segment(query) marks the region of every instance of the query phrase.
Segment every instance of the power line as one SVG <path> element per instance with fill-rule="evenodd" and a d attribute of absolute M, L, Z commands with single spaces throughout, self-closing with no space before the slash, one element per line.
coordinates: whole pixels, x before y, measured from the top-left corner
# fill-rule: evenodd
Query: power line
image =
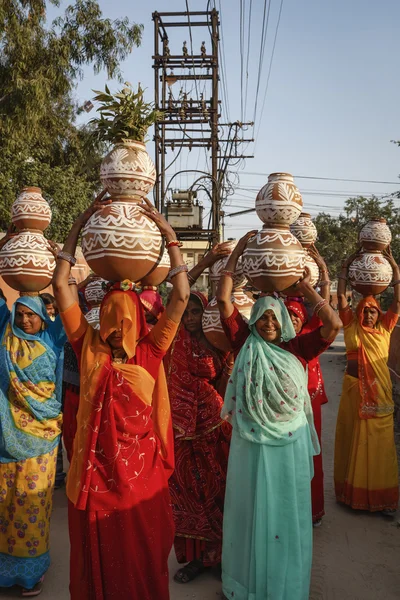
<path fill-rule="evenodd" d="M 337 181 L 346 182 L 363 183 L 380 184 L 395 185 L 400 186 L 400 180 L 396 182 L 388 181 L 370 180 L 352 179 L 344 178 L 340 178 L 320 177 L 314 176 L 294 175 L 294 178 L 299 179 L 321 180 L 328 181 Z M 270 173 L 252 172 L 244 172 L 244 171 L 240 174 L 268 177 Z"/>
<path fill-rule="evenodd" d="M 259 90 L 260 86 L 262 68 L 265 51 L 266 40 L 269 18 L 271 4 L 271 0 L 264 0 L 264 7 L 263 14 L 262 29 L 260 47 L 260 55 L 259 60 L 257 82 L 255 100 L 253 121 L 256 123 Z"/>

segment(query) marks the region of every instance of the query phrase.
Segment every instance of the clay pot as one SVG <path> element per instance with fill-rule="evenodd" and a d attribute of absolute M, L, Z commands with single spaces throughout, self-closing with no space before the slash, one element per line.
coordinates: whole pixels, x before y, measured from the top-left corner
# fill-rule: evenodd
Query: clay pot
<path fill-rule="evenodd" d="M 220 315 L 216 299 L 215 297 L 209 303 L 203 313 L 202 324 L 203 331 L 209 343 L 222 352 L 228 352 L 232 350 L 230 343 L 224 332 L 221 322 Z M 249 320 L 252 307 L 254 303 L 243 291 L 238 290 L 233 293 L 231 300 L 246 320 Z"/>
<path fill-rule="evenodd" d="M 355 258 L 349 267 L 348 278 L 351 285 L 355 290 L 364 296 L 373 295 L 378 295 L 384 292 L 386 288 L 390 285 L 393 275 L 392 267 L 388 261 L 384 258 L 380 252 L 377 251 L 373 252 L 364 252 Z"/>
<path fill-rule="evenodd" d="M 44 231 L 50 223 L 52 214 L 49 204 L 43 197 L 41 193 L 41 188 L 37 187 L 24 187 L 21 191 L 17 198 L 13 203 L 11 209 L 12 222 L 18 230 L 25 229 L 30 229 Z"/>
<path fill-rule="evenodd" d="M 243 255 L 243 271 L 249 280 L 255 288 L 264 292 L 283 291 L 298 281 L 303 274 L 307 255 L 297 238 L 289 231 L 289 227 L 275 228 L 265 227 L 249 240 Z"/>
<path fill-rule="evenodd" d="M 163 250 L 161 233 L 153 221 L 144 214 L 140 206 L 135 201 L 115 201 L 93 214 L 84 227 L 82 238 L 82 251 L 87 262 L 93 271 L 99 276 L 108 281 L 122 281 L 127 279 L 137 282 L 149 275 L 156 263 L 161 260 Z"/>
<path fill-rule="evenodd" d="M 95 306 L 97 307 L 94 307 L 85 314 L 85 317 L 90 326 L 97 330 L 101 329 L 100 328 L 100 319 L 99 315 L 100 311 L 100 306 Z"/>
<path fill-rule="evenodd" d="M 41 233 L 22 232 L 11 238 L 5 245 L 0 252 L 0 274 L 7 285 L 16 290 L 26 292 L 38 292 L 49 286 L 51 282 L 55 265 L 55 261 L 53 255 L 48 248 L 47 241 Z"/>
<path fill-rule="evenodd" d="M 163 283 L 167 277 L 171 266 L 168 250 L 165 248 L 160 261 L 153 271 L 148 275 L 141 280 L 141 287 L 147 286 L 156 287 Z"/>
<path fill-rule="evenodd" d="M 100 171 L 100 178 L 103 185 L 108 191 L 112 198 L 121 198 L 144 197 L 148 194 L 153 187 L 156 180 L 156 172 L 154 164 L 146 150 L 145 144 L 137 141 L 127 140 L 115 145 L 102 161 Z"/>
<path fill-rule="evenodd" d="M 315 260 L 310 256 L 306 255 L 305 267 L 307 267 L 310 271 L 310 283 L 313 287 L 317 286 L 320 279 L 320 273 L 319 268 Z M 297 296 L 301 297 L 303 296 L 294 286 L 292 286 L 282 292 L 287 296 Z"/>
<path fill-rule="evenodd" d="M 107 283 L 105 280 L 99 277 L 96 277 L 89 282 L 85 287 L 84 294 L 86 302 L 92 307 L 99 307 L 106 293 L 103 284 Z"/>
<path fill-rule="evenodd" d="M 256 211 L 259 218 L 267 225 L 284 225 L 289 226 L 297 220 L 301 212 L 303 204 L 301 195 L 298 189 L 294 183 L 293 176 L 287 173 L 271 173 L 268 178 L 268 182 L 259 192 L 256 199 Z"/>
<path fill-rule="evenodd" d="M 314 224 L 311 219 L 311 215 L 307 213 L 302 212 L 297 220 L 290 226 L 290 230 L 293 234 L 301 243 L 304 248 L 307 248 L 313 244 L 314 244 L 317 238 L 317 230 Z"/>
<path fill-rule="evenodd" d="M 377 250 L 381 251 L 387 248 L 390 243 L 391 243 L 392 237 L 390 230 L 386 223 L 386 219 L 375 219 L 368 222 L 361 228 L 359 235 L 359 240 L 365 250 L 372 251 Z"/>
<path fill-rule="evenodd" d="M 226 268 L 227 263 L 229 259 L 229 255 L 224 258 L 220 259 L 213 264 L 210 269 L 210 281 L 217 284 L 221 276 L 222 271 Z M 238 261 L 236 266 L 235 275 L 233 279 L 233 289 L 237 289 L 241 288 L 245 285 L 247 280 L 244 274 L 243 270 L 242 257 L 240 257 Z M 231 252 L 233 251 L 236 246 L 237 242 L 236 240 L 230 240 L 224 244 L 229 247 Z"/>

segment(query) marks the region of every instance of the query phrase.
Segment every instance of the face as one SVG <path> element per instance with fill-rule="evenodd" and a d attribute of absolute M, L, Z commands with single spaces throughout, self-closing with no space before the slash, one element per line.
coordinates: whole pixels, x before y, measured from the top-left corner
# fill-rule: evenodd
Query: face
<path fill-rule="evenodd" d="M 37 334 L 41 330 L 42 324 L 42 319 L 34 312 L 29 308 L 21 304 L 17 304 L 15 314 L 14 324 L 19 328 L 25 333 L 32 335 Z"/>
<path fill-rule="evenodd" d="M 289 311 L 289 314 L 296 334 L 300 333 L 302 329 L 303 325 L 303 323 L 299 316 L 295 313 L 291 311 Z"/>
<path fill-rule="evenodd" d="M 275 314 L 272 310 L 266 310 L 264 314 L 257 320 L 255 325 L 256 329 L 259 334 L 266 342 L 277 343 L 280 341 L 281 335 L 281 328 Z"/>
<path fill-rule="evenodd" d="M 120 328 L 115 330 L 108 336 L 107 341 L 107 342 L 113 350 L 123 349 L 122 338 L 122 328 Z"/>
<path fill-rule="evenodd" d="M 372 307 L 365 307 L 363 311 L 363 325 L 364 325 L 371 328 L 375 326 L 378 320 L 379 316 L 379 312 L 376 308 Z"/>
<path fill-rule="evenodd" d="M 55 308 L 53 304 L 47 304 L 46 307 L 47 314 L 51 317 L 55 316 Z"/>
<path fill-rule="evenodd" d="M 199 333 L 202 329 L 202 321 L 203 309 L 195 302 L 190 300 L 184 313 L 182 319 L 183 324 L 186 330 L 190 333 Z"/>

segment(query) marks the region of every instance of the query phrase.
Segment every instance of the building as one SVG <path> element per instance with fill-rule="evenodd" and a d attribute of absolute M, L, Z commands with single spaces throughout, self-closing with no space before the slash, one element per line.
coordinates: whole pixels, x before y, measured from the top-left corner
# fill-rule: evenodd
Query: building
<path fill-rule="evenodd" d="M 184 241 L 181 250 L 184 262 L 185 262 L 190 270 L 201 260 L 209 248 L 209 242 L 206 240 L 198 240 L 194 241 Z M 208 288 L 208 268 L 199 278 L 193 287 L 201 291 L 207 292 Z"/>

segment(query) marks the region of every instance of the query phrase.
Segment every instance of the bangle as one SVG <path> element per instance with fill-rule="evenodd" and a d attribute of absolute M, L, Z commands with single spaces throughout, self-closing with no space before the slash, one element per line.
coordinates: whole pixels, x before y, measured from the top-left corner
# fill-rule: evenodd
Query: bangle
<path fill-rule="evenodd" d="M 61 251 L 57 253 L 57 259 L 61 259 L 66 261 L 70 263 L 71 266 L 74 266 L 76 263 L 76 258 L 67 252 Z"/>
<path fill-rule="evenodd" d="M 232 278 L 232 280 L 235 275 L 235 272 L 227 270 L 223 270 L 221 273 L 221 275 L 224 275 Z"/>
<path fill-rule="evenodd" d="M 173 268 L 169 271 L 168 279 L 169 281 L 174 277 L 180 273 L 183 272 L 188 272 L 188 266 L 185 264 L 181 264 L 183 265 L 179 265 Z"/>
<path fill-rule="evenodd" d="M 314 314 L 318 316 L 319 312 L 323 309 L 322 308 L 328 304 L 327 300 L 323 299 L 317 303 L 313 309 Z"/>
<path fill-rule="evenodd" d="M 77 287 L 77 282 L 75 278 L 72 276 L 70 276 L 68 280 L 68 285 L 76 285 Z"/>
<path fill-rule="evenodd" d="M 166 243 L 166 248 L 168 249 L 171 247 L 179 247 L 179 248 L 183 246 L 183 243 L 180 241 L 176 239 L 175 239 Z"/>

